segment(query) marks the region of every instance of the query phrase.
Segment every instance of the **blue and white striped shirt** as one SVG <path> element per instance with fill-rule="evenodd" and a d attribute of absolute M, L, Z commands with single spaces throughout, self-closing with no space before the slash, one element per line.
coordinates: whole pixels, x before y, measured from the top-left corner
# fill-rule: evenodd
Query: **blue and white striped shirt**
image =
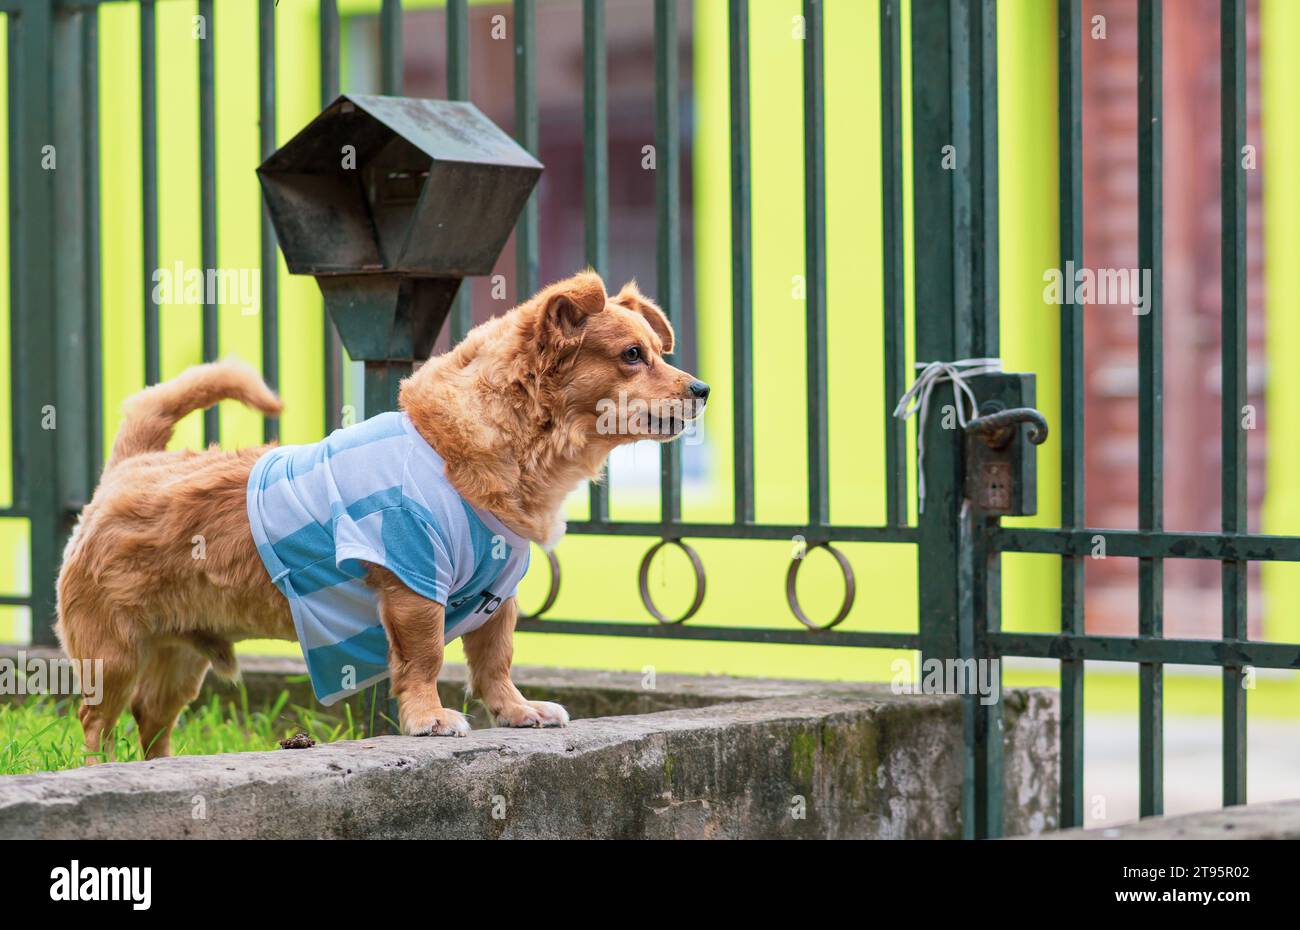
<path fill-rule="evenodd" d="M 365 583 L 365 562 L 386 567 L 414 592 L 445 606 L 445 638 L 450 641 L 485 624 L 504 599 L 513 596 L 528 566 L 529 544 L 490 514 L 467 503 L 446 479 L 444 462 L 403 413 L 386 413 L 334 432 L 319 443 L 272 448 L 253 465 L 247 488 L 247 509 L 254 540 L 272 580 L 287 598 L 317 699 L 327 705 L 388 676 L 387 639 L 379 618 L 377 592 Z"/>

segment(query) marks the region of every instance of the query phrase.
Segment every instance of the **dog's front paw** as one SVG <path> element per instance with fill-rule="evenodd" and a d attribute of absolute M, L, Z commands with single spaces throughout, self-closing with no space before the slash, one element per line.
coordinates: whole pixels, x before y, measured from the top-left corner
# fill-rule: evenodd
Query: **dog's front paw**
<path fill-rule="evenodd" d="M 408 715 L 403 719 L 401 728 L 404 735 L 413 736 L 451 736 L 462 737 L 467 735 L 471 728 L 464 715 L 457 711 L 443 708 L 417 714 Z"/>
<path fill-rule="evenodd" d="M 540 701 L 527 701 L 527 702 L 512 704 L 493 712 L 498 726 L 511 727 L 563 727 L 569 724 L 569 716 L 564 707 L 556 703 Z"/>

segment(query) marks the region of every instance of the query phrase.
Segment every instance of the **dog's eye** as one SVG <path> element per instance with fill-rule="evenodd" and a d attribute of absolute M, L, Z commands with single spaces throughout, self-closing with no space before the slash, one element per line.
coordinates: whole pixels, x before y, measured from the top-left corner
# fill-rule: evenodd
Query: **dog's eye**
<path fill-rule="evenodd" d="M 642 360 L 641 350 L 639 346 L 631 346 L 624 350 L 622 354 L 622 360 L 629 364 L 635 364 Z"/>

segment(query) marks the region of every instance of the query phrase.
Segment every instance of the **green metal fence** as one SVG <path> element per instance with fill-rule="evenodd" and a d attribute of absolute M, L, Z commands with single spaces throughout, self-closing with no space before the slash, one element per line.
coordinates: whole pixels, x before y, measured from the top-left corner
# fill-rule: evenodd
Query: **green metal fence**
<path fill-rule="evenodd" d="M 729 0 L 731 184 L 734 521 L 715 525 L 682 521 L 679 450 L 664 446 L 658 522 L 611 521 L 605 488 L 592 487 L 589 519 L 569 525 L 570 533 L 643 537 L 653 543 L 641 564 L 642 598 L 655 623 L 577 621 L 549 616 L 560 581 L 560 563 L 550 556 L 551 590 L 541 609 L 518 625 L 528 631 L 921 650 L 926 658 L 992 660 L 1019 655 L 1060 661 L 1062 826 L 1083 823 L 1083 671 L 1090 658 L 1136 663 L 1140 671 L 1141 813 L 1158 815 L 1162 807 L 1162 669 L 1167 662 L 1223 668 L 1223 803 L 1245 802 L 1246 670 L 1251 667 L 1300 669 L 1300 645 L 1248 641 L 1246 629 L 1246 564 L 1255 560 L 1300 560 L 1300 539 L 1246 533 L 1245 435 L 1238 422 L 1245 399 L 1245 174 L 1237 157 L 1245 139 L 1245 0 L 1222 0 L 1223 325 L 1223 532 L 1173 533 L 1162 528 L 1161 147 L 1161 9 L 1159 0 L 1139 0 L 1139 169 L 1140 265 L 1151 270 L 1156 288 L 1149 314 L 1140 319 L 1140 521 L 1137 530 L 1090 529 L 1084 519 L 1082 307 L 1061 309 L 1062 482 L 1061 528 L 1007 528 L 967 507 L 961 436 L 931 417 L 923 426 L 927 507 L 910 523 L 906 431 L 901 420 L 885 417 L 884 525 L 832 525 L 829 515 L 825 146 L 822 0 L 803 0 L 808 510 L 803 524 L 770 524 L 755 519 L 753 317 L 750 182 L 749 8 L 746 0 Z M 2 514 L 31 520 L 31 598 L 0 597 L 3 604 L 31 603 L 34 641 L 49 644 L 59 549 L 72 520 L 93 489 L 101 463 L 98 210 L 97 18 L 100 2 L 139 3 L 142 25 L 140 50 L 144 274 L 148 283 L 158 263 L 158 185 L 154 0 L 0 0 L 8 15 L 15 504 Z M 900 0 L 879 0 L 884 293 L 884 392 L 890 406 L 906 389 L 903 158 L 909 147 L 914 160 L 916 356 L 929 362 L 999 354 L 996 9 L 994 0 L 911 0 L 913 138 L 903 139 Z M 845 605 L 828 624 L 809 619 L 797 603 L 795 558 L 787 580 L 790 629 L 688 623 L 704 596 L 705 568 L 688 539 L 797 539 L 829 550 L 845 573 Z M 676 0 L 654 0 L 657 174 L 657 296 L 676 325 L 682 317 L 677 16 Z M 835 542 L 889 542 L 915 545 L 920 570 L 918 632 L 838 631 L 856 593 L 852 571 Z M 604 0 L 582 0 L 586 260 L 602 274 L 609 266 L 609 221 Z M 1061 260 L 1082 268 L 1081 0 L 1059 0 Z M 1003 632 L 1000 627 L 1000 553 L 1049 553 L 1062 557 L 1061 632 L 1049 634 Z M 1223 632 L 1218 640 L 1167 639 L 1162 634 L 1162 564 L 1166 558 L 1214 559 L 1223 565 Z M 1002 833 L 1002 704 L 985 705 L 966 697 L 967 772 L 962 820 L 970 837 Z M 1140 633 L 1131 637 L 1087 635 L 1083 626 L 1083 563 L 1100 535 L 1110 557 L 1137 558 L 1140 566 Z M 513 0 L 516 137 L 537 152 L 536 0 Z M 216 265 L 214 57 L 204 42 L 199 60 L 202 261 Z M 698 593 L 685 616 L 666 618 L 651 601 L 645 579 L 649 561 L 664 543 L 682 547 L 694 566 Z M 258 62 L 262 156 L 275 148 L 275 0 L 260 0 Z M 274 237 L 264 211 L 262 226 L 262 372 L 275 386 L 278 330 Z M 448 86 L 451 97 L 469 98 L 467 1 L 447 0 Z M 399 0 L 383 0 L 380 12 L 382 90 L 402 90 L 402 9 Z M 319 0 L 322 104 L 339 92 L 340 22 L 336 0 Z M 516 292 L 531 293 L 538 285 L 538 218 L 535 200 L 519 222 Z M 333 427 L 342 404 L 341 351 L 332 327 L 326 326 L 323 427 Z M 145 297 L 145 380 L 159 379 L 158 307 Z M 203 310 L 203 357 L 218 357 L 217 307 Z M 60 184 L 39 162 L 42 139 L 58 145 Z M 471 325 L 465 288 L 449 324 L 456 339 Z M 58 405 L 59 430 L 41 428 L 45 405 Z M 198 0 L 210 29 L 219 13 L 213 0 Z M 218 420 L 209 414 L 204 436 L 217 440 Z M 935 403 L 952 402 L 951 385 L 940 385 Z M 994 381 L 972 379 L 982 400 Z M 946 145 L 958 154 L 951 166 L 940 159 Z"/>

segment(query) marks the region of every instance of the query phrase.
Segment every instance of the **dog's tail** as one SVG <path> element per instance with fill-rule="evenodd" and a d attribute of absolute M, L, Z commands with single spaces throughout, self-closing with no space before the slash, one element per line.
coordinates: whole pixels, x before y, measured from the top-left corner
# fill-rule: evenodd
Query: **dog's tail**
<path fill-rule="evenodd" d="M 228 359 L 192 367 L 171 380 L 154 385 L 129 398 L 125 406 L 123 422 L 116 437 L 106 470 L 132 456 L 165 449 L 177 422 L 190 412 L 210 407 L 225 399 L 236 399 L 268 416 L 278 414 L 282 408 L 281 402 L 253 368 L 239 361 Z"/>

